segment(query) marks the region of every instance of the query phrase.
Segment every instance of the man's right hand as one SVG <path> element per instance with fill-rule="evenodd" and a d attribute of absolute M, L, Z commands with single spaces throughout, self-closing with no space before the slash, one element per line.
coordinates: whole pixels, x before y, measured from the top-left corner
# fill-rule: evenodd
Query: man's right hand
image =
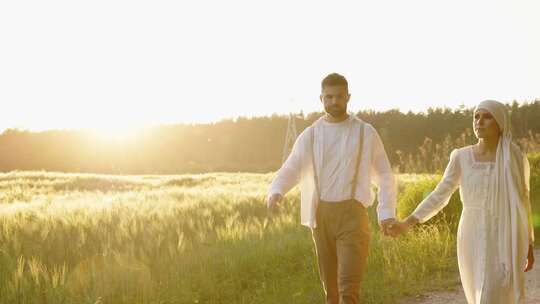
<path fill-rule="evenodd" d="M 390 236 L 391 234 L 391 230 L 393 229 L 393 225 L 398 222 L 394 219 L 396 218 L 389 218 L 384 220 L 382 220 L 379 224 L 381 229 L 381 233 L 382 231 L 383 235 Z"/>
<path fill-rule="evenodd" d="M 267 198 L 267 206 L 268 210 L 272 213 L 277 213 L 279 209 L 279 204 L 282 199 L 282 195 L 278 193 L 274 193 Z"/>

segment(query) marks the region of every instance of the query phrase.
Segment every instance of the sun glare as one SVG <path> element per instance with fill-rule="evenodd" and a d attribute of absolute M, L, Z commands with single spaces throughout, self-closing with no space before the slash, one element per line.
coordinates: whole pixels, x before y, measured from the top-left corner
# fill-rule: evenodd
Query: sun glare
<path fill-rule="evenodd" d="M 121 142 L 134 140 L 138 138 L 142 131 L 143 127 L 137 126 L 119 126 L 111 125 L 111 126 L 95 128 L 92 129 L 92 134 L 98 138 L 104 141 L 109 142 Z"/>

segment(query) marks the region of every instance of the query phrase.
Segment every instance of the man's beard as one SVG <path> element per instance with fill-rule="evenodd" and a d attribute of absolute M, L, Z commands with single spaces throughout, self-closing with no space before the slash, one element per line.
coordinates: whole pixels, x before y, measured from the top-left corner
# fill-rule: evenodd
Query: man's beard
<path fill-rule="evenodd" d="M 328 106 L 330 107 L 325 107 L 325 112 L 335 118 L 339 118 L 343 116 L 346 112 L 347 111 L 346 107 L 332 106 Z"/>

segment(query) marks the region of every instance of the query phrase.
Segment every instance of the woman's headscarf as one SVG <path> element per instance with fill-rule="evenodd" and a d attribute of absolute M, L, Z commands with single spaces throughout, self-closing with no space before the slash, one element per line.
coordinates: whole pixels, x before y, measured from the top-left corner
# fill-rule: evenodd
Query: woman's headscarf
<path fill-rule="evenodd" d="M 529 214 L 530 204 L 528 200 L 528 163 L 518 146 L 512 143 L 512 137 L 508 112 L 504 104 L 493 100 L 487 100 L 480 103 L 474 110 L 484 109 L 491 113 L 498 125 L 501 132 L 496 152 L 495 173 L 496 178 L 493 203 L 488 212 L 488 218 L 496 232 L 492 232 L 492 240 L 498 242 L 499 254 L 498 266 L 504 275 L 504 281 L 507 285 L 510 279 L 518 279 L 517 275 L 522 275 L 523 268 L 527 253 L 529 241 L 533 237 L 529 228 Z M 515 283 L 513 288 L 518 288 Z"/>

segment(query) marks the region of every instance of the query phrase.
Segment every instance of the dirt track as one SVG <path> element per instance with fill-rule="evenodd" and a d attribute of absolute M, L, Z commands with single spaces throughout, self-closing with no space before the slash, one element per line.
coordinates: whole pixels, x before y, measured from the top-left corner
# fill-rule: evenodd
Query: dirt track
<path fill-rule="evenodd" d="M 463 291 L 460 285 L 456 285 L 454 291 L 446 291 L 434 292 L 423 295 L 417 297 L 409 298 L 399 302 L 399 304 L 467 304 Z M 540 249 L 535 249 L 535 266 L 532 271 L 526 274 L 526 304 L 540 304 Z"/>

